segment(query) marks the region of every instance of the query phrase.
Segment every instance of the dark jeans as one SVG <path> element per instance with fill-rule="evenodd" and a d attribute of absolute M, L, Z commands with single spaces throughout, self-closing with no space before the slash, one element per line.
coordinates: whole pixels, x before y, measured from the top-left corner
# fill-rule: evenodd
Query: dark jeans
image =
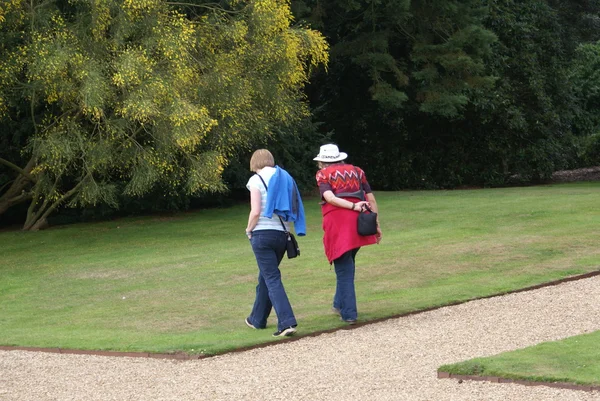
<path fill-rule="evenodd" d="M 343 320 L 357 320 L 357 310 L 355 288 L 354 282 L 355 274 L 355 257 L 360 248 L 356 248 L 345 253 L 341 256 L 333 261 L 336 274 L 336 290 L 333 302 L 333 307 L 339 309 Z"/>
<path fill-rule="evenodd" d="M 296 320 L 282 282 L 281 277 L 281 273 L 278 267 L 284 255 L 286 248 L 287 237 L 283 231 L 271 230 L 260 230 L 252 232 L 251 245 L 256 258 L 259 270 L 258 280 L 258 284 L 256 288 L 256 296 L 253 308 L 249 318 L 250 323 L 257 328 L 265 328 L 272 308 L 274 308 L 278 319 L 278 330 L 282 330 L 288 327 L 296 325 Z"/>

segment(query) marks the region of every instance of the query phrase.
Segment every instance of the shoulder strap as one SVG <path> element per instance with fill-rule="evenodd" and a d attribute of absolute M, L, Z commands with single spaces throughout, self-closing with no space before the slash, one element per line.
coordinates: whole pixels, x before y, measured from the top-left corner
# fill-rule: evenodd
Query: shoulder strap
<path fill-rule="evenodd" d="M 257 175 L 262 182 L 264 186 L 266 191 L 268 192 L 268 187 L 263 178 L 257 173 L 254 175 Z M 282 216 L 277 215 L 285 232 L 288 233 L 288 231 L 285 226 L 281 217 Z"/>
<path fill-rule="evenodd" d="M 355 171 L 356 171 L 357 177 L 359 182 L 360 190 L 360 198 L 363 202 L 365 199 L 364 192 L 362 184 L 362 180 L 360 175 L 358 171 L 355 166 L 353 166 Z"/>
<path fill-rule="evenodd" d="M 265 190 L 269 191 L 268 190 L 268 189 L 267 185 L 262 177 L 257 173 L 255 175 L 259 177 L 259 178 L 262 182 L 265 188 Z"/>

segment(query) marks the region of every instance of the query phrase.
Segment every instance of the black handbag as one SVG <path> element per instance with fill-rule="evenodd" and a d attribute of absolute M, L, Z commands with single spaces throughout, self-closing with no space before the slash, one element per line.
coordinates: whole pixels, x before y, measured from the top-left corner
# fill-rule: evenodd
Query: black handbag
<path fill-rule="evenodd" d="M 357 226 L 358 234 L 362 236 L 366 236 L 373 235 L 377 234 L 377 213 L 373 212 L 369 207 L 365 205 L 365 210 L 361 210 L 358 217 Z"/>
<path fill-rule="evenodd" d="M 359 235 L 364 236 L 374 235 L 377 234 L 377 213 L 373 212 L 369 206 L 365 205 L 363 209 L 360 211 L 357 222 L 357 230 Z M 360 186 L 360 198 L 363 202 L 365 200 L 364 191 L 362 186 L 362 182 L 357 170 L 355 169 L 357 173 L 358 178 Z"/>
<path fill-rule="evenodd" d="M 294 258 L 300 255 L 300 249 L 298 244 L 293 234 L 286 230 L 287 237 L 287 241 L 286 248 L 287 256 L 289 259 Z M 280 219 L 281 221 L 281 216 Z M 284 228 L 285 230 L 285 225 Z"/>
<path fill-rule="evenodd" d="M 286 229 L 285 225 L 282 220 L 281 216 L 277 215 L 282 225 L 284 231 L 287 237 L 286 246 L 286 251 L 288 259 L 294 258 L 300 255 L 300 249 L 297 241 L 294 235 Z M 258 174 L 256 174 L 262 182 L 266 190 L 268 191 L 268 188 L 263 178 Z"/>

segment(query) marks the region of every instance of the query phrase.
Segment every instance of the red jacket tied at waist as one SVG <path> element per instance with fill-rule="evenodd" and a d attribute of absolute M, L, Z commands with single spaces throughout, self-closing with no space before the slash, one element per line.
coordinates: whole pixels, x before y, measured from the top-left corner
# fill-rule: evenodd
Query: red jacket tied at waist
<path fill-rule="evenodd" d="M 347 251 L 364 246 L 374 244 L 377 242 L 375 235 L 367 236 L 360 236 L 357 231 L 357 221 L 359 213 L 349 209 L 341 208 L 325 203 L 322 207 L 324 236 L 323 240 L 326 256 L 330 264 L 336 259 L 343 255 Z M 342 198 L 352 202 L 357 202 L 359 199 L 351 198 Z"/>

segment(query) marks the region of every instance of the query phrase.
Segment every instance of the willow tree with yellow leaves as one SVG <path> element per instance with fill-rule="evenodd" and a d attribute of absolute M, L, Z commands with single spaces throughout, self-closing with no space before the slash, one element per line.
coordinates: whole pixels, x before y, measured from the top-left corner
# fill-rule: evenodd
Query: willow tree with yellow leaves
<path fill-rule="evenodd" d="M 0 126 L 4 136 L 16 124 L 29 127 L 26 144 L 20 151 L 19 160 L 11 160 L 0 151 L 0 164 L 5 171 L 11 171 L 14 179 L 0 186 L 0 214 L 19 202 L 29 202 L 24 230 L 36 230 L 44 224 L 48 215 L 61 206 L 80 207 L 104 203 L 117 207 L 119 193 L 139 197 L 156 186 L 195 193 L 224 191 L 221 173 L 236 149 L 269 135 L 274 127 L 292 123 L 306 116 L 309 111 L 301 93 L 312 67 L 328 62 L 327 43 L 317 31 L 294 26 L 288 0 L 232 1 L 218 5 L 214 3 L 173 3 L 156 0 L 4 0 L 0 6 L 0 50 L 4 56 L 0 62 Z"/>

